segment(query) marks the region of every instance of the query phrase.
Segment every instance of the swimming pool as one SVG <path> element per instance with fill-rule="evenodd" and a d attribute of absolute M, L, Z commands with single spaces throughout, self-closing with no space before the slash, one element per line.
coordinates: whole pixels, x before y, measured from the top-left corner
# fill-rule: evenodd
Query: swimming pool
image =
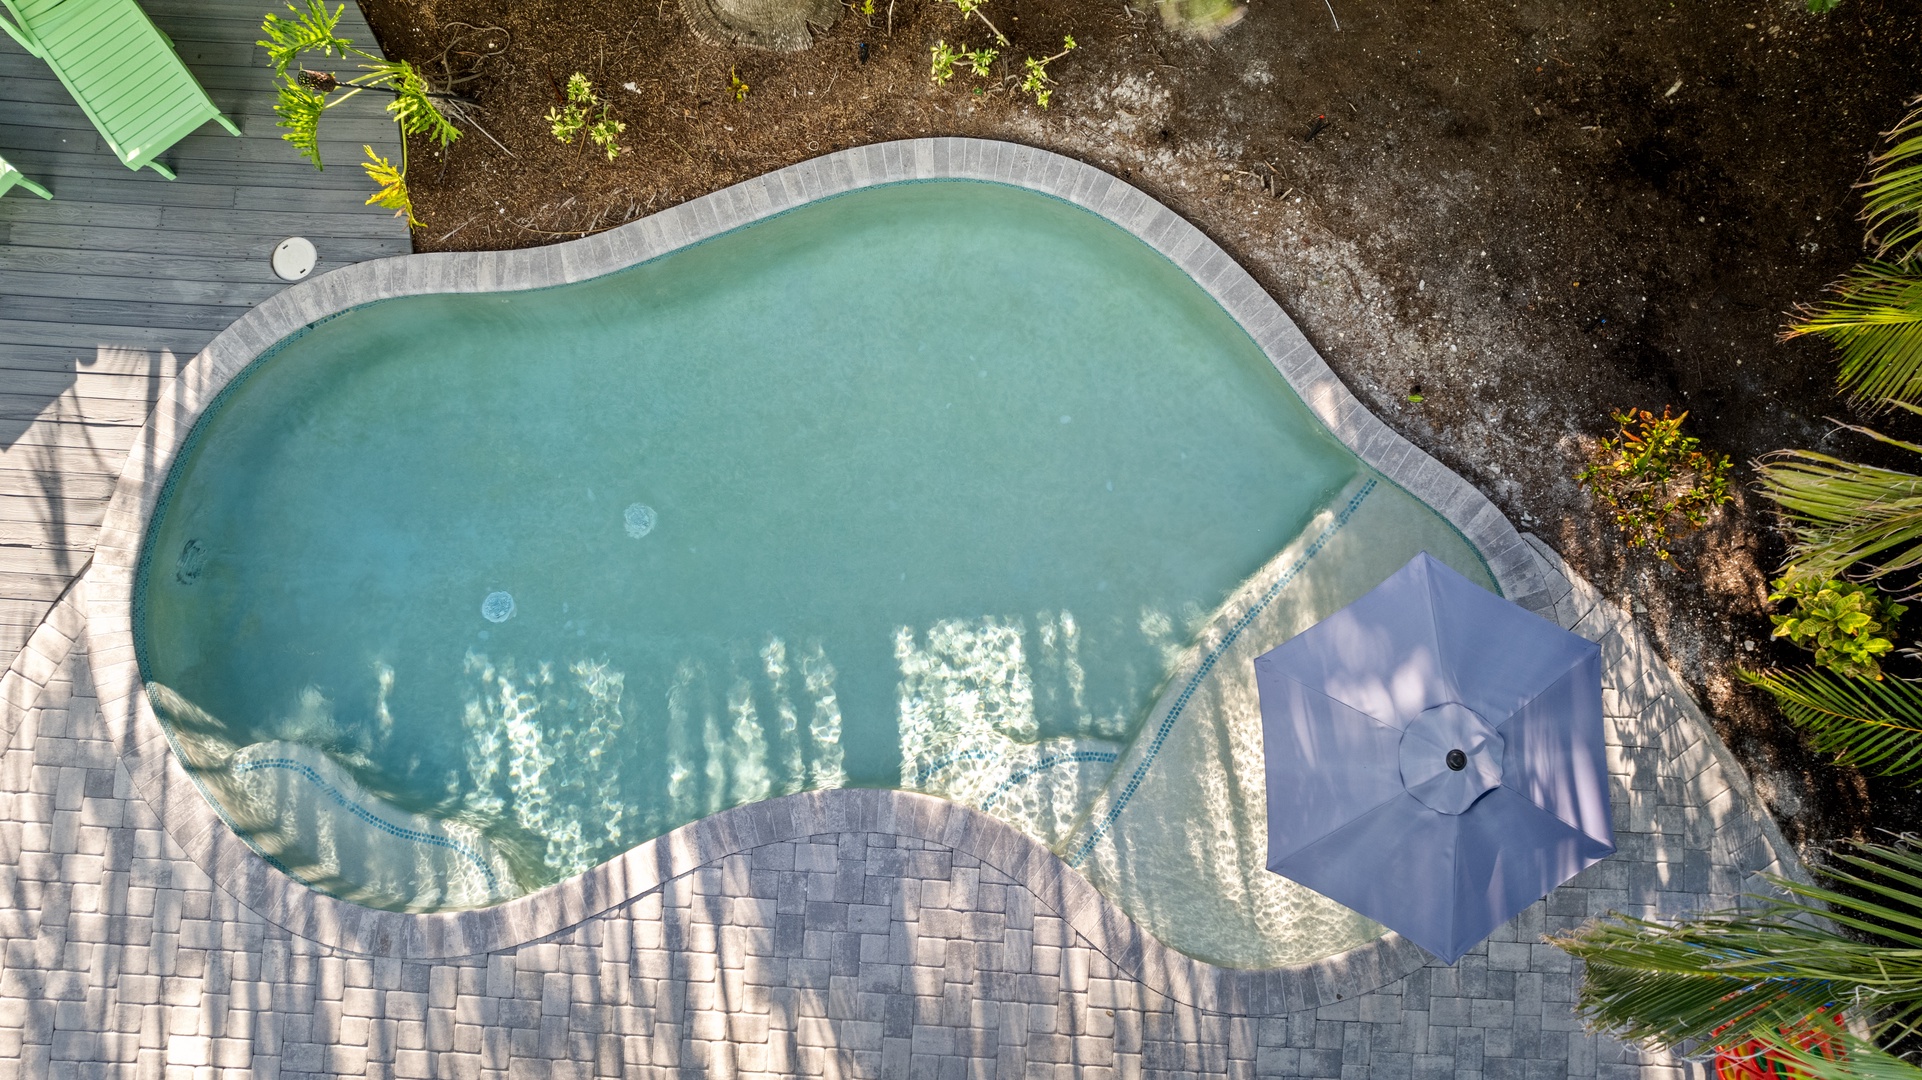
<path fill-rule="evenodd" d="M 344 311 L 271 349 L 205 410 L 173 468 L 149 526 L 134 594 L 139 663 L 177 750 L 234 827 L 296 878 L 367 904 L 409 910 L 479 906 L 542 887 L 716 810 L 803 789 L 851 785 L 929 789 L 1008 818 L 1067 855 L 1172 944 L 1190 931 L 1168 891 L 1189 875 L 1149 866 L 1169 844 L 1135 841 L 1194 816 L 1247 832 L 1235 778 L 1235 694 L 1215 687 L 1234 650 L 1313 622 L 1423 547 L 1488 582 L 1476 553 L 1443 519 L 1369 469 L 1323 428 L 1247 334 L 1186 274 L 1127 231 L 1058 199 L 1004 186 L 956 181 L 877 187 L 817 202 L 622 272 L 543 291 L 393 299 Z M 1279 899 L 1286 948 L 1248 946 L 1232 927 L 1197 936 L 1191 952 L 1252 966 L 1338 951 L 1380 930 L 1317 906 L 1312 895 Z"/>

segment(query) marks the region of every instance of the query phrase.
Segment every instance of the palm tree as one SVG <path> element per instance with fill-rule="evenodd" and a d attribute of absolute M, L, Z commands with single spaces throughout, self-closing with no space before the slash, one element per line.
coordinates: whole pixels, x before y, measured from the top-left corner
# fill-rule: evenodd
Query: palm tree
<path fill-rule="evenodd" d="M 1872 161 L 1872 172 L 1865 186 L 1863 218 L 1877 257 L 1860 265 L 1833 288 L 1837 297 L 1824 307 L 1805 309 L 1784 333 L 1785 338 L 1811 334 L 1823 337 L 1839 348 L 1841 364 L 1837 383 L 1860 403 L 1872 405 L 1922 400 L 1922 259 L 1916 258 L 1922 249 L 1922 109 L 1919 97 L 1901 122 L 1885 136 L 1891 147 Z"/>
<path fill-rule="evenodd" d="M 1784 336 L 1820 335 L 1838 348 L 1840 362 L 1837 383 L 1859 403 L 1874 405 L 1922 400 L 1922 268 L 1912 259 L 1902 262 L 1864 261 L 1833 287 L 1836 297 L 1824 307 L 1804 310 L 1785 332 Z M 1922 174 L 1922 164 L 1905 171 Z"/>
<path fill-rule="evenodd" d="M 1788 449 L 1756 463 L 1763 494 L 1781 508 L 1788 520 L 1791 547 L 1787 562 L 1804 574 L 1827 578 L 1878 579 L 1922 569 L 1922 475 L 1850 462 L 1814 451 Z M 1899 440 L 1864 427 L 1848 428 L 1885 444 L 1922 455 L 1922 445 Z M 1922 408 L 1902 402 L 1889 402 L 1896 407 L 1922 415 Z"/>
<path fill-rule="evenodd" d="M 1878 245 L 1878 258 L 1904 260 L 1911 258 L 1922 245 L 1922 107 L 1922 97 L 1909 103 L 1912 110 L 1885 138 L 1893 145 L 1873 161 L 1874 171 L 1866 186 L 1864 217 L 1870 240 Z"/>
<path fill-rule="evenodd" d="M 1922 851 L 1906 836 L 1893 845 L 1861 844 L 1825 873 L 1828 886 L 1769 879 L 1787 898 L 1753 898 L 1755 907 L 1699 914 L 1679 922 L 1665 923 L 1619 916 L 1549 940 L 1586 963 L 1579 1005 L 1593 1024 L 1621 1038 L 1670 1049 L 1759 1040 L 1777 1055 L 1793 1060 L 1811 1077 L 1896 1078 L 1922 1080 L 1922 1070 L 1889 1049 L 1922 1033 Z M 1840 1011 L 1867 1034 L 1838 1034 L 1843 1053 L 1834 1062 L 1802 1046 L 1821 1010 Z"/>
<path fill-rule="evenodd" d="M 1818 751 L 1836 756 L 1837 763 L 1900 780 L 1912 786 L 1922 786 L 1922 686 L 1900 679 L 1866 680 L 1810 669 L 1799 671 L 1738 672 L 1743 680 L 1768 692 L 1795 726 L 1808 734 Z"/>

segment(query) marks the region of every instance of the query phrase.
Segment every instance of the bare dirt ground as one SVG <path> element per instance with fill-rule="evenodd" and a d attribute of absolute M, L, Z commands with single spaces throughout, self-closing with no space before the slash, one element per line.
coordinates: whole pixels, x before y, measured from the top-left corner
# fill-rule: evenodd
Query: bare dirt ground
<path fill-rule="evenodd" d="M 567 240 L 843 146 L 937 133 L 1017 140 L 1092 162 L 1159 197 L 1218 240 L 1281 300 L 1339 375 L 1390 424 L 1478 485 L 1636 616 L 1710 707 L 1792 839 L 1802 844 L 1922 824 L 1922 800 L 1814 757 L 1766 700 L 1734 680 L 1733 665 L 1805 660 L 1769 642 L 1764 593 L 1782 544 L 1756 497 L 1744 491 L 1708 533 L 1682 548 L 1680 573 L 1632 552 L 1572 478 L 1617 407 L 1689 409 L 1691 431 L 1736 460 L 1743 489 L 1754 457 L 1785 446 L 1840 445 L 1824 417 L 1847 417 L 1823 346 L 1775 340 L 1792 304 L 1812 299 L 1862 253 L 1854 185 L 1878 137 L 1922 88 L 1917 58 L 1922 3 L 1848 0 L 1833 14 L 1812 17 L 1798 3 L 1521 0 L 1253 0 L 1244 21 L 1211 43 L 1174 33 L 1137 0 L 993 0 L 985 10 L 1013 41 L 993 79 L 931 86 L 927 60 L 934 41 L 986 45 L 986 28 L 936 0 L 883 0 L 871 19 L 851 9 L 805 53 L 781 54 L 703 43 L 689 32 L 676 0 L 362 0 L 387 53 L 460 77 L 487 135 L 470 132 L 441 157 L 417 144 L 412 173 L 420 250 L 520 247 Z M 572 71 L 592 78 L 628 126 L 616 162 L 555 142 L 542 119 Z M 1059 85 L 1049 110 L 1018 99 L 1003 82 L 1023 55 L 1048 55 L 1071 32 L 1082 47 L 1052 68 Z"/>

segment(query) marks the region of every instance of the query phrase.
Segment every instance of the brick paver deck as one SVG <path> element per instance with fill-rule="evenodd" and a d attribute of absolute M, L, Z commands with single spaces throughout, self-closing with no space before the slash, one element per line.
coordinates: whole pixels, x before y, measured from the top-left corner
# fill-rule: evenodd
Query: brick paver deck
<path fill-rule="evenodd" d="M 234 898 L 179 847 L 135 787 L 93 700 L 79 597 L 58 603 L 0 689 L 0 1078 L 361 1076 L 418 1078 L 751 1076 L 1115 1078 L 1197 1076 L 1435 1077 L 1676 1076 L 1680 1066 L 1583 1031 L 1571 1008 L 1579 967 L 1539 938 L 1606 911 L 1669 912 L 1732 901 L 1757 871 L 1800 872 L 1742 775 L 1680 685 L 1625 616 L 1533 541 L 1561 623 L 1604 644 L 1612 786 L 1620 851 L 1531 908 L 1452 968 L 1432 963 L 1397 972 L 1381 956 L 1422 958 L 1405 942 L 1364 965 L 1323 964 L 1307 979 L 1249 977 L 1156 957 L 1120 915 L 1060 862 L 997 821 L 955 805 L 901 792 L 851 791 L 798 796 L 737 811 L 676 831 L 662 849 L 725 852 L 690 863 L 638 897 L 516 948 L 429 959 L 357 954 L 289 932 Z"/>

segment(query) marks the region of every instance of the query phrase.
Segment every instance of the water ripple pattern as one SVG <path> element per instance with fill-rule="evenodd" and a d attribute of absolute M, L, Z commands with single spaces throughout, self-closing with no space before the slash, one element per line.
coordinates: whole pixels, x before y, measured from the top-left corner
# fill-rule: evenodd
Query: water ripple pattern
<path fill-rule="evenodd" d="M 1241 634 L 1347 523 L 1377 485 L 1378 480 L 1369 478 L 1334 519 L 1316 538 L 1300 558 L 1286 569 L 1258 601 L 1249 608 L 1215 647 L 1208 652 L 1160 723 L 1143 759 L 1118 797 L 1068 861 L 1071 866 L 1080 867 L 1097 844 L 1128 805 L 1146 777 L 1167 738 L 1201 684 L 1213 670 L 1218 660 L 1238 639 Z"/>

